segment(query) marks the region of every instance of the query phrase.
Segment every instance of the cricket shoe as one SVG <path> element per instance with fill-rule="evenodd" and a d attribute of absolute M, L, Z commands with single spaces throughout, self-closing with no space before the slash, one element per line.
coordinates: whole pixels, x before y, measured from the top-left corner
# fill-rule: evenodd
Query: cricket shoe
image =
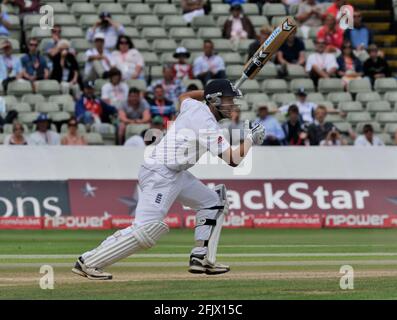
<path fill-rule="evenodd" d="M 73 267 L 72 272 L 83 277 L 85 277 L 91 280 L 111 280 L 112 278 L 112 274 L 103 271 L 97 268 L 91 268 L 86 266 L 83 261 L 82 257 L 79 257 L 75 264 L 74 269 Z"/>
<path fill-rule="evenodd" d="M 230 271 L 230 267 L 226 265 L 216 263 L 214 264 L 210 263 L 207 259 L 205 255 L 196 255 L 192 254 L 190 257 L 189 268 L 188 272 L 199 274 L 204 273 L 208 275 L 213 275 L 225 273 Z"/>

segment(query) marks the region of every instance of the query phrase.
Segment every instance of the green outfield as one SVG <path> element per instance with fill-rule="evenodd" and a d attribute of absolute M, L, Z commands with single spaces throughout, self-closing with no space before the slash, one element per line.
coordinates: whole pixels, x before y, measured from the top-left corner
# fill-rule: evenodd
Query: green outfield
<path fill-rule="evenodd" d="M 104 282 L 87 280 L 72 274 L 70 270 L 78 254 L 94 247 L 112 231 L 0 231 L 0 299 L 397 299 L 397 229 L 383 230 L 298 230 L 229 229 L 223 230 L 218 260 L 231 265 L 232 272 L 219 276 L 192 275 L 187 272 L 188 257 L 193 240 L 192 230 L 173 230 L 161 240 L 155 248 L 124 260 L 108 270 L 114 274 L 114 280 Z M 41 265 L 52 265 L 55 275 L 55 286 L 53 290 L 40 290 L 39 281 L 42 276 L 39 272 Z M 351 265 L 354 270 L 354 290 L 341 290 L 339 284 L 342 275 L 339 271 L 342 265 Z"/>

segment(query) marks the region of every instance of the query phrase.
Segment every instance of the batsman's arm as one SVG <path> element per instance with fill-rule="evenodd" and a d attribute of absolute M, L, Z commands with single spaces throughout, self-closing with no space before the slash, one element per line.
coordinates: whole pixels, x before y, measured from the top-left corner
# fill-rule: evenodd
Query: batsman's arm
<path fill-rule="evenodd" d="M 244 158 L 247 154 L 252 146 L 252 140 L 246 138 L 235 148 L 229 147 L 226 151 L 219 155 L 219 157 L 225 161 L 229 165 L 233 167 L 237 167 L 243 160 Z"/>

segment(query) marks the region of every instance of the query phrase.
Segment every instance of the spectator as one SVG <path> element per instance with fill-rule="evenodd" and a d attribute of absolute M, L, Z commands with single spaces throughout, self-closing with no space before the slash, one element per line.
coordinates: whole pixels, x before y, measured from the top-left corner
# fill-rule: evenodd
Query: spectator
<path fill-rule="evenodd" d="M 2 84 L 5 94 L 7 91 L 8 83 L 22 78 L 22 69 L 21 60 L 11 53 L 13 49 L 12 44 L 9 40 L 5 40 L 2 44 L 2 48 L 4 53 L 0 58 L 0 80 Z"/>
<path fill-rule="evenodd" d="M 178 79 L 180 80 L 189 79 L 193 79 L 193 69 L 191 64 L 186 61 L 190 58 L 190 53 L 186 48 L 182 47 L 178 47 L 173 55 L 174 58 L 177 59 L 177 62 L 173 64 L 174 80 Z"/>
<path fill-rule="evenodd" d="M 11 22 L 10 22 L 8 14 L 4 11 L 3 12 L 2 7 L 0 4 L 0 36 L 4 36 L 7 37 L 9 36 L 9 32 L 8 30 L 11 26 Z"/>
<path fill-rule="evenodd" d="M 18 122 L 14 122 L 12 128 L 12 134 L 7 136 L 4 141 L 4 145 L 28 145 L 29 143 L 28 137 L 24 135 L 24 128 L 22 124 Z"/>
<path fill-rule="evenodd" d="M 295 105 L 298 108 L 300 116 L 302 122 L 307 123 L 312 123 L 314 120 L 314 114 L 317 107 L 317 104 L 312 102 L 307 101 L 307 94 L 304 88 L 299 88 L 297 92 L 296 93 L 297 101 L 293 102 L 292 104 L 288 104 L 280 107 L 279 111 L 283 113 L 287 113 L 291 105 Z"/>
<path fill-rule="evenodd" d="M 327 138 L 329 132 L 334 128 L 334 126 L 331 122 L 327 122 L 325 121 L 327 114 L 327 110 L 325 106 L 319 105 L 315 111 L 315 119 L 314 123 L 310 124 L 308 127 L 308 136 L 310 143 L 310 145 L 319 145 L 322 140 L 326 139 L 326 136 Z"/>
<path fill-rule="evenodd" d="M 60 143 L 60 137 L 58 133 L 50 129 L 50 120 L 46 113 L 41 113 L 38 117 L 34 122 L 36 125 L 36 131 L 30 135 L 30 140 L 31 144 L 36 145 L 59 145 Z"/>
<path fill-rule="evenodd" d="M 44 53 L 52 60 L 53 57 L 59 53 L 59 48 L 57 44 L 61 39 L 61 34 L 62 30 L 60 25 L 56 24 L 55 24 L 53 28 L 52 30 L 51 28 L 51 39 L 48 40 L 45 44 L 43 48 Z"/>
<path fill-rule="evenodd" d="M 342 78 L 342 79 L 346 86 L 348 82 L 354 79 L 360 79 L 363 74 L 363 67 L 361 61 L 354 55 L 351 43 L 347 41 L 345 41 L 342 47 L 342 53 L 337 59 L 338 67 L 339 65 L 338 72 L 338 76 Z"/>
<path fill-rule="evenodd" d="M 172 65 L 163 65 L 163 79 L 154 82 L 148 89 L 149 92 L 153 92 L 155 87 L 160 84 L 163 88 L 165 93 L 165 98 L 171 101 L 175 104 L 177 103 L 179 95 L 186 91 L 186 88 L 182 84 L 181 80 L 177 79 L 174 79 L 174 73 Z"/>
<path fill-rule="evenodd" d="M 186 92 L 192 91 L 199 90 L 199 88 L 196 84 L 192 83 L 188 85 L 186 89 Z"/>
<path fill-rule="evenodd" d="M 325 17 L 324 26 L 319 29 L 317 35 L 317 40 L 323 40 L 326 45 L 326 52 L 335 53 L 339 53 L 343 43 L 344 31 L 339 26 L 334 16 L 329 14 Z"/>
<path fill-rule="evenodd" d="M 304 129 L 304 125 L 301 120 L 298 107 L 294 104 L 289 106 L 287 115 L 288 119 L 282 126 L 285 136 L 285 144 L 290 145 L 300 146 L 304 145 L 307 138 L 307 134 Z"/>
<path fill-rule="evenodd" d="M 78 132 L 78 123 L 75 117 L 69 119 L 68 124 L 68 130 L 66 135 L 62 138 L 61 143 L 63 145 L 87 145 L 87 142 L 84 136 L 80 135 Z"/>
<path fill-rule="evenodd" d="M 85 54 L 86 58 L 84 73 L 86 80 L 94 80 L 98 78 L 104 78 L 108 77 L 108 72 L 111 67 L 113 63 L 112 57 L 108 50 L 104 48 L 104 41 L 105 37 L 103 33 L 96 33 L 94 37 L 94 48 L 87 50 Z"/>
<path fill-rule="evenodd" d="M 112 57 L 113 65 L 121 71 L 123 80 L 136 79 L 144 79 L 144 60 L 142 55 L 135 47 L 129 36 L 125 35 L 119 35 L 116 46 L 116 50 L 112 52 Z"/>
<path fill-rule="evenodd" d="M 57 49 L 58 53 L 53 57 L 53 69 L 51 75 L 51 79 L 57 80 L 61 85 L 61 89 L 63 94 L 69 94 L 71 91 L 76 100 L 80 95 L 81 79 L 79 73 L 79 67 L 75 57 L 70 51 L 70 45 L 69 41 L 65 40 L 60 40 L 57 44 Z"/>
<path fill-rule="evenodd" d="M 260 30 L 258 36 L 257 34 L 257 39 L 250 44 L 248 50 L 248 56 L 247 61 L 251 58 L 263 42 L 269 37 L 272 32 L 272 28 L 266 25 L 264 25 Z"/>
<path fill-rule="evenodd" d="M 373 34 L 362 22 L 362 15 L 359 9 L 355 9 L 354 14 L 354 25 L 353 29 L 349 29 L 345 30 L 344 36 L 345 40 L 348 40 L 352 45 L 354 49 L 359 51 L 366 50 L 369 45 L 373 43 Z"/>
<path fill-rule="evenodd" d="M 150 128 L 143 130 L 140 135 L 134 135 L 129 138 L 124 144 L 124 146 L 133 147 L 144 147 L 153 144 L 157 144 L 161 139 L 164 134 L 164 122 L 162 116 L 156 115 L 151 121 Z"/>
<path fill-rule="evenodd" d="M 391 77 L 391 71 L 389 66 L 386 60 L 379 56 L 378 48 L 375 44 L 371 44 L 368 48 L 368 52 L 370 57 L 365 61 L 363 67 L 364 75 L 370 79 L 373 84 L 376 79 L 387 77 Z"/>
<path fill-rule="evenodd" d="M 231 122 L 228 126 L 229 136 L 231 140 L 231 144 L 234 145 L 240 144 L 244 139 L 245 136 L 244 131 L 245 130 L 244 123 L 240 118 L 241 113 L 240 109 L 237 108 L 232 110 L 231 115 Z"/>
<path fill-rule="evenodd" d="M 277 146 L 282 144 L 284 139 L 285 139 L 285 135 L 283 130 L 280 124 L 277 119 L 269 114 L 268 106 L 265 104 L 261 105 L 258 105 L 257 110 L 257 118 L 254 123 L 254 124 L 258 123 L 262 124 L 265 129 L 265 139 L 263 145 L 268 145 Z"/>
<path fill-rule="evenodd" d="M 202 16 L 205 14 L 204 9 L 204 0 L 181 0 L 181 4 L 183 16 L 184 19 L 187 23 L 191 23 L 194 17 L 198 16 Z"/>
<path fill-rule="evenodd" d="M 47 65 L 46 59 L 40 54 L 38 50 L 39 42 L 36 38 L 30 38 L 28 48 L 28 53 L 21 57 L 22 71 L 22 77 L 27 80 L 31 82 L 34 93 L 36 90 L 34 82 L 40 80 L 44 80 L 49 78 L 49 69 Z"/>
<path fill-rule="evenodd" d="M 223 28 L 223 38 L 229 39 L 235 43 L 242 39 L 255 39 L 256 33 L 251 21 L 243 12 L 243 9 L 240 3 L 232 3 L 230 10 L 231 14 L 225 22 Z"/>
<path fill-rule="evenodd" d="M 346 0 L 334 0 L 333 4 L 330 6 L 328 8 L 325 13 L 325 15 L 332 15 L 338 22 L 341 16 L 340 8 L 344 5 L 346 5 Z"/>
<path fill-rule="evenodd" d="M 374 130 L 371 124 L 365 124 L 363 128 L 363 134 L 358 136 L 354 142 L 355 147 L 356 146 L 384 146 L 384 142 L 377 136 L 374 135 Z"/>
<path fill-rule="evenodd" d="M 19 11 L 19 15 L 22 16 L 26 14 L 38 13 L 40 8 L 40 1 L 42 0 L 28 0 L 30 1 L 22 0 L 8 0 L 8 3 L 18 7 Z"/>
<path fill-rule="evenodd" d="M 336 127 L 333 127 L 328 133 L 325 139 L 320 142 L 320 146 L 340 146 L 345 145 L 347 144 L 346 140 L 342 139 L 342 138 Z"/>
<path fill-rule="evenodd" d="M 300 23 L 300 27 L 299 27 L 302 32 L 304 38 L 309 38 L 309 29 L 315 27 L 319 27 L 323 25 L 323 19 L 322 19 L 324 12 L 324 5 L 320 4 L 315 0 L 307 0 L 301 2 L 298 7 L 298 11 L 296 16 L 296 20 Z"/>
<path fill-rule="evenodd" d="M 95 97 L 94 83 L 91 81 L 86 81 L 83 86 L 83 93 L 79 100 L 76 102 L 75 109 L 75 116 L 77 121 L 85 124 L 102 123 L 111 123 L 111 116 L 117 114 L 117 109 L 109 105 L 99 98 Z"/>
<path fill-rule="evenodd" d="M 149 123 L 151 119 L 150 110 L 150 106 L 146 100 L 141 98 L 140 91 L 134 87 L 129 90 L 127 102 L 118 110 L 119 124 L 119 140 L 121 143 L 124 139 L 127 125 L 132 124 L 140 124 Z"/>
<path fill-rule="evenodd" d="M 153 89 L 153 98 L 148 98 L 147 100 L 150 106 L 150 113 L 152 118 L 158 115 L 162 117 L 167 128 L 168 122 L 174 120 L 176 112 L 175 107 L 172 101 L 167 99 L 165 96 L 165 92 L 163 87 L 161 84 L 157 84 Z"/>
<path fill-rule="evenodd" d="M 195 77 L 202 81 L 203 85 L 205 85 L 209 79 L 221 79 L 226 78 L 224 60 L 218 55 L 214 54 L 214 43 L 210 40 L 204 40 L 203 54 L 199 56 L 194 60 L 193 69 L 193 73 Z"/>
<path fill-rule="evenodd" d="M 329 78 L 335 76 L 338 66 L 337 62 L 334 54 L 329 53 L 325 53 L 325 48 L 326 46 L 324 40 L 316 40 L 315 47 L 316 45 L 316 52 L 309 55 L 306 64 L 306 72 L 308 72 L 311 78 L 314 82 L 316 86 L 320 78 Z"/>
<path fill-rule="evenodd" d="M 103 85 L 101 91 L 101 97 L 104 102 L 117 108 L 118 109 L 127 101 L 128 91 L 128 85 L 124 82 L 122 82 L 122 76 L 120 70 L 114 67 L 109 70 L 108 76 L 110 81 Z"/>
<path fill-rule="evenodd" d="M 305 46 L 302 40 L 296 37 L 296 33 L 292 33 L 288 38 L 286 42 L 282 45 L 277 53 L 277 60 L 281 67 L 281 73 L 285 76 L 287 73 L 287 66 L 290 64 L 300 65 L 303 66 L 305 62 Z"/>
<path fill-rule="evenodd" d="M 95 42 L 95 34 L 99 33 L 104 35 L 104 45 L 105 49 L 113 49 L 115 46 L 119 35 L 124 34 L 125 31 L 123 26 L 117 22 L 111 19 L 111 14 L 108 12 L 101 12 L 99 16 L 99 20 L 90 28 L 87 31 L 86 37 L 88 41 L 92 42 L 94 40 Z"/>

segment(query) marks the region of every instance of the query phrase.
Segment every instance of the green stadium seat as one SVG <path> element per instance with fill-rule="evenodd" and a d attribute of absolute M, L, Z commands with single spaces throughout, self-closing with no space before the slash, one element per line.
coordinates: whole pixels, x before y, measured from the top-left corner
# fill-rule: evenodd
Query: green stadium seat
<path fill-rule="evenodd" d="M 83 14 L 79 17 L 78 24 L 78 25 L 82 28 L 86 29 L 92 27 L 98 20 L 98 15 L 96 14 Z"/>
<path fill-rule="evenodd" d="M 171 52 L 163 52 L 160 56 L 160 63 L 161 65 L 166 64 L 172 64 L 176 62 L 176 60 L 173 56 L 173 53 Z"/>
<path fill-rule="evenodd" d="M 242 100 L 238 101 L 239 110 L 242 111 L 249 111 L 250 108 L 248 104 L 245 100 Z"/>
<path fill-rule="evenodd" d="M 144 3 L 131 3 L 127 5 L 126 8 L 127 13 L 137 17 L 137 16 L 144 15 L 151 15 L 153 14 L 152 10 L 148 4 Z"/>
<path fill-rule="evenodd" d="M 321 27 L 311 27 L 309 30 L 309 38 L 314 40 L 315 39 L 317 38 L 317 34 L 320 28 Z"/>
<path fill-rule="evenodd" d="M 126 81 L 129 88 L 135 87 L 141 91 L 146 91 L 147 86 L 145 80 L 139 79 L 130 79 Z"/>
<path fill-rule="evenodd" d="M 338 109 L 345 112 L 360 112 L 364 111 L 364 109 L 362 103 L 358 101 L 351 101 L 347 102 L 340 102 L 338 105 Z"/>
<path fill-rule="evenodd" d="M 188 50 L 192 52 L 193 51 L 202 51 L 203 45 L 203 40 L 199 39 L 183 39 L 181 42 L 181 46 L 185 47 Z"/>
<path fill-rule="evenodd" d="M 45 97 L 41 94 L 35 94 L 32 93 L 28 94 L 24 94 L 21 98 L 21 102 L 27 103 L 33 106 L 37 103 L 43 103 L 46 101 Z"/>
<path fill-rule="evenodd" d="M 241 54 L 246 54 L 250 45 L 253 41 L 252 39 L 243 39 L 239 41 L 237 51 Z"/>
<path fill-rule="evenodd" d="M 90 2 L 97 6 L 102 3 L 110 3 L 108 4 L 113 3 L 115 2 L 111 0 L 90 0 Z"/>
<path fill-rule="evenodd" d="M 381 101 L 381 97 L 379 93 L 377 92 L 361 92 L 357 94 L 356 99 L 358 101 L 362 102 L 363 104 L 367 104 L 368 102 L 375 101 Z"/>
<path fill-rule="evenodd" d="M 391 103 L 387 101 L 372 101 L 367 103 L 367 111 L 374 113 L 381 112 L 392 112 L 392 110 Z"/>
<path fill-rule="evenodd" d="M 9 29 L 8 27 L 8 30 L 20 30 L 21 28 L 20 20 L 19 16 L 10 14 L 8 14 L 9 21 L 11 25 Z"/>
<path fill-rule="evenodd" d="M 232 80 L 236 80 L 240 78 L 243 70 L 243 65 L 227 65 L 226 68 L 226 74 L 228 79 Z"/>
<path fill-rule="evenodd" d="M 216 43 L 217 40 L 215 39 L 219 39 L 222 38 L 222 31 L 218 28 L 202 27 L 201 29 L 200 27 L 197 33 L 198 38 L 205 39 L 212 39 Z"/>
<path fill-rule="evenodd" d="M 172 39 L 156 39 L 155 41 L 154 39 L 152 46 L 154 51 L 157 52 L 175 52 L 175 51 L 177 47 L 177 43 Z"/>
<path fill-rule="evenodd" d="M 256 3 L 243 3 L 242 6 L 244 14 L 250 17 L 254 15 L 259 15 L 259 12 L 258 7 Z"/>
<path fill-rule="evenodd" d="M 151 51 L 151 47 L 146 39 L 133 39 L 133 41 L 134 47 L 140 51 Z"/>
<path fill-rule="evenodd" d="M 281 16 L 273 16 L 271 19 L 271 26 L 273 26 L 275 28 L 282 23 L 283 20 L 284 22 L 285 17 Z"/>
<path fill-rule="evenodd" d="M 0 145 L 3 145 L 4 143 L 4 141 L 6 137 L 6 135 L 2 133 L 0 133 Z"/>
<path fill-rule="evenodd" d="M 86 140 L 88 145 L 104 145 L 104 142 L 101 135 L 99 133 L 91 132 L 90 133 L 86 133 L 84 136 Z"/>
<path fill-rule="evenodd" d="M 395 134 L 396 131 L 397 133 L 397 123 L 388 123 L 385 125 L 384 132 L 390 134 Z"/>
<path fill-rule="evenodd" d="M 288 10 L 288 14 L 291 16 L 296 16 L 298 12 L 299 8 L 299 3 L 294 3 L 296 4 L 290 4 Z"/>
<path fill-rule="evenodd" d="M 152 80 L 156 80 L 164 78 L 163 77 L 163 67 L 161 66 L 152 66 L 150 69 L 150 74 L 152 78 Z M 146 74 L 149 74 L 149 72 L 146 72 Z"/>
<path fill-rule="evenodd" d="M 48 98 L 48 102 L 52 102 L 57 104 L 61 106 L 62 110 L 63 111 L 68 112 L 72 115 L 75 111 L 75 102 L 72 96 L 68 94 L 59 94 L 57 95 L 52 95 Z"/>
<path fill-rule="evenodd" d="M 348 84 L 347 88 L 349 92 L 354 93 L 368 92 L 372 91 L 371 86 L 370 80 L 365 78 L 363 79 L 359 79 L 351 80 Z"/>
<path fill-rule="evenodd" d="M 278 107 L 276 103 L 272 101 L 268 101 L 264 102 L 255 102 L 253 106 L 253 111 L 256 113 L 261 106 L 267 106 L 269 111 L 269 113 L 277 113 L 278 111 Z"/>
<path fill-rule="evenodd" d="M 123 5 L 123 6 L 128 5 L 134 3 L 136 3 L 141 4 L 142 2 L 142 0 L 118 0 L 117 2 Z"/>
<path fill-rule="evenodd" d="M 307 101 L 314 102 L 318 101 L 322 101 L 326 100 L 323 94 L 319 92 L 312 92 L 308 93 L 307 97 Z"/>
<path fill-rule="evenodd" d="M 2 96 L 3 99 L 6 107 L 6 111 L 11 110 L 12 106 L 18 103 L 18 100 L 15 95 L 9 95 L 5 96 Z"/>
<path fill-rule="evenodd" d="M 368 122 L 372 121 L 372 119 L 370 114 L 371 113 L 363 111 L 365 112 L 349 112 L 347 116 L 347 120 L 352 123 L 364 122 Z"/>
<path fill-rule="evenodd" d="M 84 52 L 89 49 L 92 48 L 92 44 L 87 40 L 84 38 L 78 38 L 74 39 L 71 39 L 71 47 L 75 49 L 77 53 L 78 52 Z"/>
<path fill-rule="evenodd" d="M 161 25 L 158 17 L 154 15 L 138 15 L 135 20 L 135 25 L 137 28 L 154 27 L 158 27 Z"/>
<path fill-rule="evenodd" d="M 230 6 L 227 4 L 221 4 L 215 3 L 213 4 L 212 5 L 211 14 L 214 16 L 223 16 L 221 15 L 227 16 L 230 14 L 230 10 L 229 12 Z"/>
<path fill-rule="evenodd" d="M 38 14 L 28 14 L 30 15 L 25 15 L 23 18 L 23 27 L 25 31 L 30 30 L 34 27 L 35 27 L 39 26 L 42 16 Z"/>
<path fill-rule="evenodd" d="M 375 119 L 377 121 L 382 124 L 387 123 L 397 123 L 397 113 L 395 112 L 380 112 L 376 114 Z"/>
<path fill-rule="evenodd" d="M 287 14 L 285 6 L 283 4 L 273 3 L 265 3 L 265 5 L 263 7 L 263 14 L 268 17 L 279 16 L 286 16 Z"/>
<path fill-rule="evenodd" d="M 198 16 L 194 17 L 191 23 L 192 27 L 196 29 L 203 27 L 215 27 L 216 25 L 215 21 L 213 17 L 213 16 L 208 15 L 204 15 L 202 16 Z"/>
<path fill-rule="evenodd" d="M 270 25 L 269 21 L 267 17 L 258 15 L 253 15 L 255 16 L 251 16 L 250 19 L 252 23 L 255 28 L 260 28 L 265 25 Z M 251 41 L 253 41 L 252 38 Z"/>
<path fill-rule="evenodd" d="M 155 39 L 167 41 L 171 41 L 169 40 L 164 40 L 169 37 L 168 36 L 164 28 L 160 27 L 150 27 L 146 28 L 143 28 L 141 32 L 141 37 L 144 39 L 151 40 Z M 153 50 L 157 50 L 156 49 L 153 45 Z"/>
<path fill-rule="evenodd" d="M 49 96 L 53 94 L 59 94 L 60 92 L 60 84 L 55 80 L 41 80 L 35 82 L 36 86 L 36 92 L 45 96 Z"/>
<path fill-rule="evenodd" d="M 186 39 L 189 38 L 194 38 L 197 36 L 192 28 L 184 27 L 171 27 L 169 31 L 169 35 L 171 39 L 180 40 Z"/>
<path fill-rule="evenodd" d="M 386 92 L 384 95 L 384 100 L 389 101 L 391 103 L 396 103 L 397 101 L 397 91 L 392 91 L 394 92 Z"/>
<path fill-rule="evenodd" d="M 288 64 L 287 67 L 287 71 L 288 77 L 289 79 L 293 79 L 302 78 L 306 76 L 305 68 L 300 65 L 292 64 Z"/>
<path fill-rule="evenodd" d="M 80 69 L 83 69 L 86 61 L 86 57 L 85 52 L 78 52 L 76 56 L 76 59 L 78 63 Z"/>
<path fill-rule="evenodd" d="M 278 74 L 277 69 L 274 63 L 270 62 L 268 62 L 258 73 L 256 76 L 256 79 L 261 80 L 273 78 L 277 78 Z"/>
<path fill-rule="evenodd" d="M 156 53 L 157 51 L 154 52 L 141 52 L 141 53 L 145 60 L 145 65 L 148 66 L 153 66 L 161 64 Z"/>
<path fill-rule="evenodd" d="M 245 98 L 247 102 L 249 105 L 253 105 L 255 103 L 265 102 L 270 101 L 270 99 L 268 95 L 264 93 L 247 93 L 245 96 Z"/>
<path fill-rule="evenodd" d="M 243 121 L 247 120 L 252 121 L 256 119 L 256 112 L 252 111 L 241 111 L 240 116 L 241 121 Z"/>
<path fill-rule="evenodd" d="M 240 88 L 240 90 L 244 93 L 255 93 L 260 91 L 260 87 L 258 81 L 255 79 L 249 79 L 245 81 Z"/>
<path fill-rule="evenodd" d="M 162 24 L 164 28 L 169 29 L 173 27 L 186 27 L 187 25 L 186 21 L 184 20 L 182 16 L 164 16 L 164 17 L 162 20 Z"/>
<path fill-rule="evenodd" d="M 336 123 L 344 122 L 345 120 L 346 119 L 342 118 L 340 114 L 328 113 L 326 117 L 326 120 L 327 122 Z"/>
<path fill-rule="evenodd" d="M 346 135 L 349 134 L 350 131 L 352 131 L 352 125 L 348 122 L 337 122 L 334 124 L 338 131 L 341 133 Z"/>
<path fill-rule="evenodd" d="M 160 4 L 155 4 L 153 9 L 153 13 L 160 17 L 166 16 L 169 15 L 178 15 L 178 10 L 175 5 L 176 4 L 170 4 L 158 3 Z"/>
<path fill-rule="evenodd" d="M 40 103 L 37 103 L 35 106 L 35 111 L 42 113 L 58 112 L 60 111 L 60 107 L 57 103 L 53 102 L 44 102 Z"/>
<path fill-rule="evenodd" d="M 90 129 L 90 132 L 98 133 L 102 136 L 104 143 L 104 144 L 108 145 L 115 144 L 116 134 L 116 130 L 114 125 L 105 123 L 100 123 L 102 124 L 93 124 Z"/>
<path fill-rule="evenodd" d="M 348 92 L 330 92 L 327 96 L 327 100 L 328 100 L 334 103 L 334 104 L 338 104 L 339 102 L 348 101 L 353 101 L 352 95 Z"/>
<path fill-rule="evenodd" d="M 344 90 L 344 85 L 342 80 L 334 78 L 335 79 L 319 79 L 318 87 L 318 91 L 322 93 L 339 92 L 337 91 L 343 92 Z"/>
<path fill-rule="evenodd" d="M 15 104 L 8 110 L 14 110 L 18 112 L 19 113 L 31 112 L 32 110 L 31 106 L 27 103 L 25 102 L 21 102 L 16 104 Z"/>
<path fill-rule="evenodd" d="M 182 83 L 186 88 L 191 84 L 192 84 L 196 85 L 199 89 L 200 90 L 204 89 L 203 88 L 202 82 L 200 80 L 196 79 L 185 79 L 181 81 L 183 82 Z"/>
<path fill-rule="evenodd" d="M 118 14 L 122 14 L 125 12 L 121 4 L 117 3 L 101 3 L 98 5 L 97 12 L 98 14 L 102 12 L 108 12 L 113 15 Z"/>
<path fill-rule="evenodd" d="M 152 6 L 153 6 L 157 4 L 164 4 L 168 3 L 168 0 L 145 0 L 145 4 L 146 3 Z"/>
<path fill-rule="evenodd" d="M 112 16 L 112 18 L 115 22 L 116 21 L 121 24 L 125 27 L 125 26 L 129 26 L 133 25 L 133 21 L 131 17 L 129 15 L 123 14 L 116 14 Z"/>
<path fill-rule="evenodd" d="M 224 24 L 228 18 L 228 16 L 218 16 L 216 20 L 216 26 L 222 29 L 224 25 Z"/>
<path fill-rule="evenodd" d="M 381 139 L 384 143 L 386 145 L 393 145 L 393 141 L 390 135 L 385 133 L 382 133 L 378 134 L 379 139 Z"/>
<path fill-rule="evenodd" d="M 126 139 L 134 135 L 140 135 L 144 130 L 149 129 L 150 125 L 148 124 L 128 124 L 126 128 Z"/>
<path fill-rule="evenodd" d="M 282 79 L 267 79 L 269 80 L 264 80 L 262 84 L 262 91 L 267 94 L 279 93 L 283 93 L 288 92 L 288 85 L 286 81 Z"/>
<path fill-rule="evenodd" d="M 73 15 L 69 14 L 56 14 L 54 17 L 54 23 L 57 24 L 61 25 L 62 27 L 67 26 L 74 26 L 77 24 L 77 20 L 76 19 Z"/>
<path fill-rule="evenodd" d="M 394 78 L 380 78 L 375 80 L 374 87 L 375 91 L 381 93 L 389 91 L 396 91 L 397 89 L 397 80 Z"/>
<path fill-rule="evenodd" d="M 61 122 L 68 121 L 71 117 L 70 113 L 63 111 L 60 111 L 56 112 L 49 112 L 48 115 L 51 120 L 55 122 Z"/>
<path fill-rule="evenodd" d="M 133 27 L 125 27 L 125 32 L 124 34 L 128 36 L 132 39 L 133 42 L 134 40 L 134 38 L 140 38 L 140 33 L 137 28 Z"/>
<path fill-rule="evenodd" d="M 22 81 L 16 80 L 18 81 L 9 82 L 7 91 L 8 95 L 14 95 L 19 97 L 27 93 L 32 93 L 32 87 L 30 82 L 26 81 Z"/>
<path fill-rule="evenodd" d="M 32 37 L 36 38 L 40 40 L 44 38 L 50 38 L 51 36 L 51 30 L 49 29 L 43 29 L 39 27 L 33 27 L 30 33 L 29 37 L 33 38 Z"/>
<path fill-rule="evenodd" d="M 69 40 L 73 38 L 83 38 L 85 37 L 85 33 L 83 31 L 80 27 L 73 27 L 67 26 L 69 27 L 63 27 L 62 30 L 62 37 L 66 38 Z"/>
<path fill-rule="evenodd" d="M 306 92 L 314 92 L 315 90 L 314 84 L 312 80 L 307 78 L 301 78 L 299 79 L 295 79 L 291 80 L 290 85 L 290 90 L 293 92 L 297 92 L 299 88 L 304 88 Z"/>
<path fill-rule="evenodd" d="M 29 126 L 30 128 L 33 124 L 33 123 L 37 118 L 39 114 L 38 112 L 25 112 L 23 113 L 19 113 L 18 116 L 18 121 Z"/>
<path fill-rule="evenodd" d="M 54 11 L 55 15 L 53 16 L 55 16 L 58 14 L 69 14 L 69 9 L 66 3 L 56 2 L 46 2 L 46 5 L 48 5 L 52 7 Z"/>
<path fill-rule="evenodd" d="M 274 95 L 273 93 L 271 100 L 281 106 L 282 105 L 289 104 L 297 100 L 294 94 L 292 93 L 275 93 Z"/>
<path fill-rule="evenodd" d="M 241 64 L 243 63 L 241 56 L 238 53 L 234 52 L 222 52 L 220 55 L 223 59 L 226 65 Z"/>
<path fill-rule="evenodd" d="M 363 129 L 364 125 L 369 124 L 371 124 L 374 130 L 374 133 L 381 133 L 382 131 L 381 126 L 378 122 L 372 121 L 363 121 L 365 122 L 360 122 L 356 124 L 356 130 L 355 130 L 358 134 L 362 134 L 363 133 Z"/>
<path fill-rule="evenodd" d="M 96 11 L 96 9 L 93 3 L 79 2 L 75 2 L 74 4 L 73 2 L 70 8 L 70 12 L 75 15 L 74 16 L 78 17 L 89 14 L 94 14 Z M 99 19 L 98 16 L 99 15 L 96 15 L 97 19 Z"/>

